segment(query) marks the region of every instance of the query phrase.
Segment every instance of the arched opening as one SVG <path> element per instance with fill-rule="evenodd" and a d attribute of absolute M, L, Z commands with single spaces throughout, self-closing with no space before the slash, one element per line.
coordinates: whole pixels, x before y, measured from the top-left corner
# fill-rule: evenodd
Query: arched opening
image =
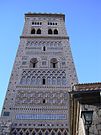
<path fill-rule="evenodd" d="M 42 84 L 45 85 L 46 81 L 44 77 L 42 80 Z"/>
<path fill-rule="evenodd" d="M 41 30 L 39 28 L 37 31 L 37 34 L 41 34 Z"/>
<path fill-rule="evenodd" d="M 48 31 L 48 34 L 52 34 L 52 30 L 50 28 Z"/>
<path fill-rule="evenodd" d="M 44 45 L 43 47 L 43 51 L 46 51 L 46 47 Z"/>
<path fill-rule="evenodd" d="M 45 99 L 43 99 L 43 103 L 45 103 Z"/>
<path fill-rule="evenodd" d="M 31 34 L 35 34 L 35 30 L 34 27 L 31 31 Z"/>
<path fill-rule="evenodd" d="M 53 68 L 57 68 L 58 66 L 58 62 L 56 58 L 52 58 L 50 61 L 50 67 Z"/>
<path fill-rule="evenodd" d="M 54 34 L 58 34 L 58 30 L 56 28 L 54 31 Z"/>
<path fill-rule="evenodd" d="M 30 61 L 30 67 L 32 68 L 36 68 L 37 66 L 37 61 L 38 63 L 37 58 L 32 58 Z"/>

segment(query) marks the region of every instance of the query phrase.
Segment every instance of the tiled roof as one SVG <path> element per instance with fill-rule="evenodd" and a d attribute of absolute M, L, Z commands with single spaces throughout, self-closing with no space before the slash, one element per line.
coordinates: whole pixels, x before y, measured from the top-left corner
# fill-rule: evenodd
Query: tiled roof
<path fill-rule="evenodd" d="M 80 84 L 76 84 L 73 86 L 73 90 L 79 91 L 92 90 L 101 90 L 101 82 L 98 82 L 94 83 L 86 83 Z"/>

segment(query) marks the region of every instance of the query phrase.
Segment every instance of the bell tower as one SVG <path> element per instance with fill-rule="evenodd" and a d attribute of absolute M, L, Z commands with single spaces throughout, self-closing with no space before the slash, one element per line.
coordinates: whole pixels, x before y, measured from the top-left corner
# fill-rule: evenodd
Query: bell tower
<path fill-rule="evenodd" d="M 25 16 L 25 21 L 23 31 L 21 36 L 19 45 L 12 72 L 11 75 L 7 91 L 3 107 L 1 116 L 1 120 L 4 122 L 11 121 L 11 127 L 10 131 L 11 135 L 70 135 L 70 113 L 69 96 L 68 92 L 71 91 L 72 85 L 78 82 L 74 64 L 70 47 L 69 38 L 65 26 L 65 14 L 59 14 L 37 13 L 26 13 Z"/>

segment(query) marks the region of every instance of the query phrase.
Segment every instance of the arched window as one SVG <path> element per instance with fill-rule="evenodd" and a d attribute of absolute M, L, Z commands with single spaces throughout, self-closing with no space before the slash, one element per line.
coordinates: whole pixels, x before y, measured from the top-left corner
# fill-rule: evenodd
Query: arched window
<path fill-rule="evenodd" d="M 50 28 L 48 31 L 48 34 L 52 34 L 52 30 Z"/>
<path fill-rule="evenodd" d="M 30 61 L 30 67 L 32 68 L 36 68 L 37 66 L 37 61 L 38 63 L 37 58 L 32 58 Z"/>
<path fill-rule="evenodd" d="M 54 34 L 58 34 L 58 30 L 56 28 L 54 31 Z"/>
<path fill-rule="evenodd" d="M 44 45 L 43 47 L 43 51 L 46 51 L 46 49 Z"/>
<path fill-rule="evenodd" d="M 35 34 L 35 30 L 34 27 L 31 31 L 31 34 Z"/>
<path fill-rule="evenodd" d="M 42 84 L 45 85 L 46 83 L 46 82 L 45 78 L 42 78 Z"/>
<path fill-rule="evenodd" d="M 57 68 L 58 66 L 58 62 L 56 58 L 52 58 L 50 61 L 50 67 L 53 68 Z"/>
<path fill-rule="evenodd" d="M 44 98 L 43 101 L 44 104 L 46 102 Z"/>
<path fill-rule="evenodd" d="M 41 34 L 41 30 L 39 28 L 37 31 L 37 34 Z"/>

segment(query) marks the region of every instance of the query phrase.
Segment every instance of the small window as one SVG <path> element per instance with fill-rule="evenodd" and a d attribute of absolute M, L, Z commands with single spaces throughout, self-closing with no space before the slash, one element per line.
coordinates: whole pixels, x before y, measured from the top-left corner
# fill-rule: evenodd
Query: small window
<path fill-rule="evenodd" d="M 46 51 L 45 45 L 43 48 L 43 51 Z"/>
<path fill-rule="evenodd" d="M 35 68 L 36 62 L 35 64 L 34 62 L 32 67 Z"/>
<path fill-rule="evenodd" d="M 43 103 L 45 103 L 45 99 L 43 99 Z"/>
<path fill-rule="evenodd" d="M 39 28 L 37 31 L 37 34 L 41 34 L 41 30 Z"/>
<path fill-rule="evenodd" d="M 52 34 L 52 30 L 50 28 L 48 31 L 48 34 Z"/>
<path fill-rule="evenodd" d="M 45 85 L 45 78 L 43 78 L 43 79 L 42 82 L 43 80 L 42 84 Z"/>
<path fill-rule="evenodd" d="M 58 62 L 56 58 L 52 58 L 50 61 L 50 67 L 55 68 L 59 67 L 58 66 Z"/>
<path fill-rule="evenodd" d="M 31 34 L 35 34 L 35 29 L 32 29 L 31 32 Z"/>
<path fill-rule="evenodd" d="M 37 66 L 37 61 L 38 63 L 37 58 L 32 58 L 30 61 L 30 67 L 32 68 L 36 68 Z"/>
<path fill-rule="evenodd" d="M 54 34 L 58 34 L 58 30 L 56 28 L 54 31 Z"/>
<path fill-rule="evenodd" d="M 53 63 L 53 68 L 56 68 L 56 63 Z"/>

